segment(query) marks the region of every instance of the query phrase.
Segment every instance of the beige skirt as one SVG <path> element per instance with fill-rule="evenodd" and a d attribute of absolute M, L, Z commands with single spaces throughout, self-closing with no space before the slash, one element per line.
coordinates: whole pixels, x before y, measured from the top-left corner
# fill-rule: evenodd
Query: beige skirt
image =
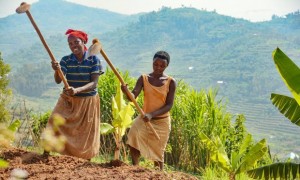
<path fill-rule="evenodd" d="M 132 147 L 140 151 L 141 155 L 146 158 L 155 161 L 164 162 L 164 153 L 169 137 L 169 136 L 171 129 L 171 121 L 170 117 L 169 117 L 162 119 L 156 120 L 152 120 L 150 121 L 153 127 L 156 131 L 160 138 L 160 140 L 158 140 L 152 132 L 149 127 L 147 127 L 141 116 L 138 116 L 134 121 L 133 125 L 132 126 L 129 131 L 128 136 L 127 144 Z"/>
<path fill-rule="evenodd" d="M 98 95 L 85 97 L 73 97 L 62 94 L 61 95 L 48 121 L 47 126 L 52 126 L 53 122 L 53 115 L 58 114 L 63 117 L 66 121 L 64 125 L 60 126 L 58 130 L 57 135 L 62 135 L 66 137 L 67 141 L 64 148 L 63 152 L 60 152 L 61 154 L 75 156 L 80 158 L 89 159 L 93 157 L 99 153 L 100 141 L 100 100 Z"/>

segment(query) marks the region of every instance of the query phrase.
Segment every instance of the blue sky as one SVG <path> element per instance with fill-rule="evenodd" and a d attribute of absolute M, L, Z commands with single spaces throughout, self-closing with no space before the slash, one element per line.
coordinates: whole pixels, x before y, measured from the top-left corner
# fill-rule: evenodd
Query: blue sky
<path fill-rule="evenodd" d="M 124 14 L 135 14 L 140 12 L 144 12 L 157 11 L 163 6 L 174 8 L 184 6 L 189 7 L 193 7 L 199 9 L 205 9 L 209 11 L 215 10 L 218 14 L 226 15 L 238 18 L 243 18 L 249 20 L 253 22 L 271 20 L 272 15 L 283 16 L 289 13 L 294 12 L 300 9 L 300 0 L 66 0 L 68 1 L 80 4 L 87 6 L 100 8 Z M 0 18 L 15 13 L 15 9 L 25 0 L 0 0 Z M 25 2 L 31 4 L 39 0 L 28 0 Z"/>

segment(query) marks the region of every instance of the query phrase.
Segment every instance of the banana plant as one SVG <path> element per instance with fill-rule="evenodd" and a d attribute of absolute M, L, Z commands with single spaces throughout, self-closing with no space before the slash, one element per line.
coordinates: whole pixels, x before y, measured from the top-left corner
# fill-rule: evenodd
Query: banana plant
<path fill-rule="evenodd" d="M 289 162 L 278 162 L 280 163 L 276 163 L 269 165 L 268 165 L 258 168 L 248 171 L 247 172 L 249 176 L 255 179 L 299 179 L 300 177 L 299 173 L 300 169 L 300 164 L 293 163 Z"/>
<path fill-rule="evenodd" d="M 126 104 L 125 100 L 124 100 L 122 91 L 121 90 L 120 85 L 121 84 L 117 83 L 117 88 L 115 97 L 112 97 L 112 115 L 113 119 L 112 121 L 112 125 L 111 125 L 107 123 L 101 123 L 100 128 L 100 133 L 102 134 L 106 134 L 113 133 L 116 144 L 116 146 L 114 156 L 114 160 L 118 160 L 120 156 L 120 150 L 123 144 L 122 142 L 122 138 L 124 135 L 126 131 L 126 129 L 130 127 L 132 123 L 132 116 L 133 116 L 135 112 L 131 104 L 131 103 Z"/>
<path fill-rule="evenodd" d="M 286 55 L 278 48 L 276 48 L 273 52 L 273 59 L 276 67 L 283 81 L 288 88 L 291 92 L 293 96 L 294 97 L 291 97 L 279 94 L 272 93 L 271 96 L 271 100 L 273 105 L 278 108 L 279 111 L 287 118 L 293 123 L 299 126 L 300 126 L 300 70 L 298 66 Z"/>
<path fill-rule="evenodd" d="M 277 107 L 280 112 L 293 123 L 300 126 L 300 70 L 296 64 L 286 55 L 277 47 L 272 54 L 275 65 L 283 81 L 288 88 L 292 92 L 293 97 L 291 97 L 279 94 L 272 93 L 270 98 L 274 106 Z M 275 178 L 286 179 L 300 179 L 300 164 L 293 163 L 289 162 L 281 162 L 268 165 L 248 171 L 248 175 L 253 178 L 258 179 L 264 178 L 267 179 Z"/>
<path fill-rule="evenodd" d="M 213 136 L 210 138 L 206 136 L 202 131 L 200 134 L 201 142 L 203 143 L 210 153 L 210 159 L 214 162 L 220 167 L 227 172 L 228 172 L 230 180 L 235 180 L 236 175 L 241 173 L 246 172 L 251 169 L 256 165 L 257 161 L 261 159 L 267 151 L 268 149 L 266 145 L 266 141 L 267 140 L 263 139 L 254 145 L 250 147 L 252 141 L 252 137 L 249 133 L 243 141 L 238 152 L 231 152 L 231 158 L 229 159 L 224 146 L 218 136 Z"/>

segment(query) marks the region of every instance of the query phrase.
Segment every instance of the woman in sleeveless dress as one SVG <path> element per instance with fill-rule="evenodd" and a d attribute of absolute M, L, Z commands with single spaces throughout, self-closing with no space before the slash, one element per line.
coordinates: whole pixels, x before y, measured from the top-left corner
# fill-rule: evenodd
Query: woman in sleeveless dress
<path fill-rule="evenodd" d="M 133 165 L 139 165 L 139 159 L 141 155 L 146 158 L 154 161 L 154 165 L 161 170 L 163 169 L 164 159 L 164 153 L 171 129 L 171 120 L 169 112 L 173 105 L 176 87 L 176 83 L 173 78 L 163 73 L 168 66 L 170 61 L 170 57 L 168 53 L 164 51 L 158 51 L 153 58 L 153 73 L 141 75 L 137 81 L 132 93 L 135 99 L 143 89 L 144 97 L 143 110 L 145 113 L 145 117 L 138 116 L 135 120 L 129 131 L 127 143 L 129 146 Z M 146 126 L 145 122 L 149 121 L 161 139 L 159 141 L 150 129 Z M 123 92 L 126 92 L 127 85 L 122 87 Z"/>

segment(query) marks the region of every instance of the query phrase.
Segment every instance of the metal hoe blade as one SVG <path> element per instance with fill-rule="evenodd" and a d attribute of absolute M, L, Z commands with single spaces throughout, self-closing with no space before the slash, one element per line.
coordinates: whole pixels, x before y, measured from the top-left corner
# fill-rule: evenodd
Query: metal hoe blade
<path fill-rule="evenodd" d="M 93 42 L 93 44 L 89 47 L 88 52 L 88 57 L 99 54 L 102 48 L 102 46 L 100 42 L 98 41 L 96 41 L 97 39 L 96 40 L 94 38 Z M 94 42 L 95 41 L 95 43 Z"/>
<path fill-rule="evenodd" d="M 30 5 L 25 2 L 22 2 L 20 6 L 16 9 L 16 12 L 19 14 L 24 13 L 30 9 Z"/>

